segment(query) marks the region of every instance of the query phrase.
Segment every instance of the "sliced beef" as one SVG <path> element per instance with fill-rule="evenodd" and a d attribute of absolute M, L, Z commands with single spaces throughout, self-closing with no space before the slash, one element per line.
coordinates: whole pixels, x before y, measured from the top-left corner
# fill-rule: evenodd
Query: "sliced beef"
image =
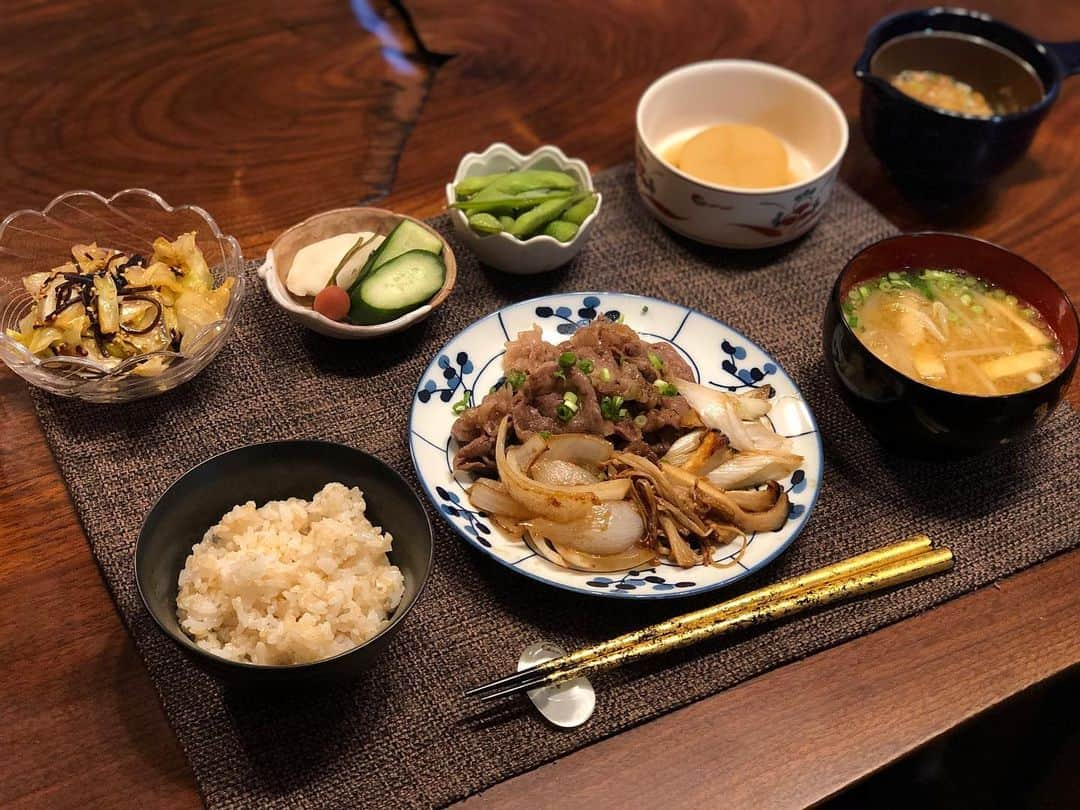
<path fill-rule="evenodd" d="M 495 454 L 496 437 L 483 434 L 461 446 L 455 456 L 454 463 L 455 469 L 479 472 L 492 472 L 496 471 Z"/>
<path fill-rule="evenodd" d="M 632 419 L 622 419 L 613 423 L 613 435 L 627 445 L 633 444 L 642 440 L 642 431 Z"/>
<path fill-rule="evenodd" d="M 481 435 L 495 435 L 504 416 L 511 411 L 513 393 L 508 386 L 504 386 L 486 395 L 479 404 L 464 411 L 453 424 L 451 434 L 460 443 L 468 442 Z"/>
<path fill-rule="evenodd" d="M 516 339 L 507 343 L 503 364 L 505 372 L 518 371 L 526 376 L 515 392 L 508 384 L 487 395 L 480 404 L 465 411 L 454 424 L 451 435 L 461 444 L 453 463 L 459 470 L 494 471 L 494 439 L 502 419 L 510 413 L 517 438 L 522 442 L 535 433 L 583 433 L 608 437 L 619 447 L 633 450 L 656 460 L 693 420 L 693 414 L 683 396 L 664 396 L 654 384 L 658 380 L 693 379 L 693 372 L 674 347 L 664 342 L 648 343 L 628 327 L 602 318 L 577 330 L 571 338 L 557 346 L 543 341 L 539 327 L 520 333 Z M 566 423 L 556 416 L 568 390 L 578 395 L 578 410 Z M 620 397 L 626 415 L 613 421 L 604 417 L 602 399 Z M 563 369 L 557 361 L 564 352 L 572 352 L 579 363 L 586 361 L 587 375 L 578 365 Z"/>
<path fill-rule="evenodd" d="M 563 433 L 586 433 L 594 435 L 607 435 L 611 432 L 610 423 L 606 423 L 601 413 L 597 393 L 586 375 L 576 368 L 561 369 L 557 362 L 552 361 L 539 367 L 534 374 L 530 375 L 515 396 L 512 413 L 516 435 L 523 441 L 536 432 Z M 565 422 L 558 418 L 557 411 L 563 403 L 565 391 L 572 391 L 578 395 L 578 410 L 570 420 Z"/>
<path fill-rule="evenodd" d="M 511 411 L 513 394 L 509 386 L 504 386 L 488 394 L 477 406 L 465 410 L 454 423 L 451 430 L 451 435 L 460 445 L 454 459 L 454 468 L 481 471 L 495 469 L 494 456 L 495 439 L 501 420 Z"/>
<path fill-rule="evenodd" d="M 692 370 L 676 348 L 667 342 L 657 342 L 650 345 L 651 350 L 661 358 L 663 364 L 662 377 L 669 382 L 678 379 L 690 381 L 694 381 L 694 374 Z"/>
<path fill-rule="evenodd" d="M 519 333 L 517 339 L 506 343 L 506 352 L 503 359 L 503 367 L 505 371 L 517 370 L 530 375 L 536 372 L 543 365 L 556 360 L 560 352 L 558 348 L 553 345 L 542 340 L 539 326 L 534 326 L 533 329 Z"/>
<path fill-rule="evenodd" d="M 676 431 L 685 427 L 685 417 L 691 410 L 689 404 L 682 396 L 662 396 L 657 407 L 645 412 L 646 422 L 642 429 L 643 433 L 648 434 L 657 433 L 668 428 Z"/>
<path fill-rule="evenodd" d="M 645 442 L 646 441 L 640 439 L 628 443 L 623 450 L 646 458 L 654 463 L 658 463 L 660 458 L 667 450 L 666 446 L 658 453 L 654 446 Z"/>

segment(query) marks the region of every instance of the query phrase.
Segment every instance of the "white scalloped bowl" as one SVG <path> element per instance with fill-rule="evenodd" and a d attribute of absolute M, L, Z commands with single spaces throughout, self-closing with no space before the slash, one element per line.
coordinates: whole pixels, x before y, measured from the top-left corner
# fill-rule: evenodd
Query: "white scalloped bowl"
<path fill-rule="evenodd" d="M 450 209 L 450 217 L 457 236 L 485 264 L 507 273 L 525 275 L 547 272 L 567 263 L 581 251 L 602 206 L 602 195 L 598 194 L 597 207 L 584 221 L 572 241 L 564 243 L 544 234 L 522 241 L 506 233 L 481 235 L 472 230 L 464 213 L 457 209 Z M 500 142 L 493 144 L 481 153 L 467 153 L 460 162 L 452 182 L 445 185 L 448 206 L 456 202 L 455 184 L 467 177 L 519 169 L 543 169 L 563 171 L 577 178 L 584 188 L 594 191 L 591 175 L 584 161 L 567 157 L 557 146 L 545 145 L 525 156 L 506 144 Z"/>
<path fill-rule="evenodd" d="M 55 198 L 41 211 L 26 209 L 11 213 L 0 224 L 0 359 L 26 382 L 55 394 L 95 402 L 125 402 L 157 395 L 188 381 L 204 369 L 223 347 L 237 319 L 244 293 L 243 256 L 237 239 L 223 234 L 211 216 L 204 209 L 192 205 L 172 206 L 154 192 L 139 188 L 123 190 L 107 198 L 89 190 L 70 191 Z M 107 370 L 87 358 L 38 358 L 5 333 L 8 328 L 17 329 L 19 320 L 27 313 L 33 302 L 20 281 L 28 274 L 56 267 L 69 260 L 72 245 L 92 242 L 129 253 L 153 254 L 153 241 L 161 235 L 171 239 L 192 230 L 217 284 L 232 276 L 235 285 L 224 318 L 203 327 L 185 352 L 164 351 L 136 357 Z M 162 357 L 169 365 L 156 376 L 142 376 L 132 373 L 145 358 L 153 356 Z"/>

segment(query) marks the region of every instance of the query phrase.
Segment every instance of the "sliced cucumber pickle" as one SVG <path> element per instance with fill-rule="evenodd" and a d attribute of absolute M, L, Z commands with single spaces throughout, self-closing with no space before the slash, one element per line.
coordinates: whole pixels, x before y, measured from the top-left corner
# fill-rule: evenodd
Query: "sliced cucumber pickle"
<path fill-rule="evenodd" d="M 367 325 L 385 323 L 421 306 L 428 301 L 442 288 L 446 274 L 445 264 L 439 255 L 423 249 L 411 249 L 381 263 L 364 277 L 351 293 L 351 305 L 348 318 L 354 323 Z"/>
<path fill-rule="evenodd" d="M 376 251 L 372 253 L 350 288 L 350 294 L 354 293 L 367 277 L 383 265 L 410 251 L 419 250 L 437 255 L 442 253 L 442 240 L 425 228 L 409 220 L 402 220 L 390 233 Z"/>

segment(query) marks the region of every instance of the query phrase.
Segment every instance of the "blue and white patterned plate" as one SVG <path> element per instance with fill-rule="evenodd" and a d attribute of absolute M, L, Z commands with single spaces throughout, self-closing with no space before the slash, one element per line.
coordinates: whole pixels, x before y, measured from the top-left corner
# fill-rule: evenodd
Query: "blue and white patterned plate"
<path fill-rule="evenodd" d="M 410 416 L 410 447 L 418 478 L 431 502 L 453 529 L 472 545 L 517 572 L 566 590 L 602 596 L 652 599 L 682 597 L 713 590 L 740 579 L 768 564 L 793 542 L 803 528 L 818 497 L 823 466 L 823 453 L 816 422 L 794 382 L 764 350 L 730 327 L 693 309 L 629 293 L 559 293 L 514 304 L 479 320 L 458 334 L 435 356 L 421 378 Z M 452 407 L 467 395 L 476 403 L 503 379 L 504 343 L 538 324 L 546 340 L 558 343 L 598 316 L 623 321 L 648 340 L 665 340 L 677 346 L 702 383 L 735 392 L 768 384 L 776 390 L 771 416 L 776 431 L 792 439 L 793 450 L 806 460 L 783 484 L 792 504 L 788 521 L 779 531 L 753 534 L 742 558 L 732 561 L 738 542 L 718 552 L 715 559 L 729 566 L 684 569 L 664 562 L 649 568 L 600 575 L 564 569 L 537 555 L 470 506 L 465 490 L 471 477 L 452 474 L 452 460 L 458 444 L 449 437 L 455 417 Z"/>

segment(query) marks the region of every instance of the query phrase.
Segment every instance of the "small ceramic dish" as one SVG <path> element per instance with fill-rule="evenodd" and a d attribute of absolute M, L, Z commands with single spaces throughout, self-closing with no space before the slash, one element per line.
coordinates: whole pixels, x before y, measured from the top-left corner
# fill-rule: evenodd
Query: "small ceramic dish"
<path fill-rule="evenodd" d="M 188 471 L 169 487 L 146 516 L 135 547 L 135 580 L 144 605 L 162 631 L 201 667 L 227 679 L 248 681 L 316 680 L 349 677 L 369 667 L 395 636 L 423 590 L 432 565 L 433 543 L 430 521 L 418 497 L 395 470 L 374 456 L 344 445 L 318 441 L 282 441 L 243 447 L 215 456 Z M 194 544 L 234 506 L 250 500 L 258 505 L 291 497 L 310 498 L 330 481 L 358 487 L 364 492 L 367 518 L 393 535 L 389 561 L 401 569 L 404 579 L 404 595 L 389 622 L 378 634 L 353 649 L 313 663 L 275 666 L 236 662 L 202 649 L 180 628 L 176 611 L 178 579 Z"/>
<path fill-rule="evenodd" d="M 258 271 L 272 299 L 292 320 L 311 330 L 330 337 L 351 340 L 369 339 L 400 331 L 428 317 L 449 295 L 455 283 L 457 271 L 455 256 L 448 242 L 424 221 L 383 209 L 368 207 L 352 207 L 333 210 L 317 214 L 286 230 L 275 239 Z M 368 231 L 385 236 L 402 220 L 409 220 L 435 235 L 442 243 L 446 274 L 443 286 L 427 303 L 389 322 L 371 325 L 359 325 L 331 320 L 311 309 L 311 300 L 295 296 L 286 288 L 286 280 L 296 253 L 306 245 L 343 233 Z"/>
<path fill-rule="evenodd" d="M 882 443 L 899 453 L 927 457 L 947 457 L 980 452 L 1020 438 L 1043 421 L 1061 400 L 1076 370 L 1079 326 L 1076 312 L 1066 293 L 1044 272 L 1023 258 L 992 243 L 959 234 L 927 232 L 888 237 L 856 253 L 837 278 L 826 308 L 823 333 L 825 361 L 837 390 L 855 414 Z M 993 396 L 956 393 L 929 386 L 887 365 L 865 346 L 843 317 L 841 305 L 854 285 L 889 272 L 917 268 L 954 268 L 966 271 L 1017 295 L 1039 311 L 1056 334 L 1063 349 L 1062 367 L 1058 374 L 1035 388 L 1010 394 Z"/>
<path fill-rule="evenodd" d="M 636 116 L 636 150 L 637 188 L 649 211 L 665 226 L 696 241 L 729 248 L 761 248 L 782 244 L 807 232 L 820 218 L 830 196 L 848 141 L 848 126 L 841 108 L 823 88 L 797 73 L 770 64 L 732 59 L 700 62 L 677 68 L 654 81 L 639 100 Z M 742 189 L 701 182 L 672 165 L 662 154 L 666 146 L 697 130 L 717 123 L 740 123 L 761 126 L 782 140 L 801 179 L 788 185 L 759 189 Z"/>
<path fill-rule="evenodd" d="M 867 141 L 897 185 L 911 197 L 925 202 L 956 203 L 978 191 L 1024 156 L 1040 124 L 1058 97 L 1065 78 L 1080 73 L 1080 42 L 1042 42 L 985 14 L 961 9 L 936 7 L 931 9 L 902 12 L 882 19 L 868 32 L 865 47 L 854 68 L 855 76 L 863 83 L 860 120 Z M 903 69 L 931 70 L 949 75 L 980 91 L 998 112 L 990 117 L 969 116 L 929 106 L 900 92 L 889 81 Z"/>
<path fill-rule="evenodd" d="M 602 195 L 598 194 L 597 206 L 583 222 L 573 240 L 563 243 L 548 235 L 539 235 L 523 241 L 505 233 L 482 235 L 472 230 L 464 213 L 457 209 L 450 209 L 450 217 L 457 235 L 483 263 L 507 273 L 525 275 L 550 271 L 567 263 L 581 251 L 602 206 Z M 456 202 L 455 187 L 463 178 L 519 169 L 545 169 L 563 171 L 577 178 L 583 188 L 594 191 L 592 179 L 585 161 L 568 158 L 558 147 L 546 145 L 524 156 L 505 143 L 494 143 L 481 153 L 468 153 L 460 162 L 452 182 L 445 187 L 448 206 Z"/>

